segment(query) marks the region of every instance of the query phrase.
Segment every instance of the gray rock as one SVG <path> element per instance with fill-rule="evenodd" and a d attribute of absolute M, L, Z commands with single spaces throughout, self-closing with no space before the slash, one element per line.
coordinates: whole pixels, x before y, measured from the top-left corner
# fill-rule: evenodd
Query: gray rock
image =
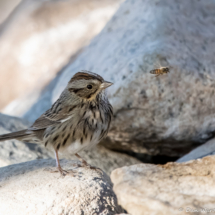
<path fill-rule="evenodd" d="M 0 113 L 0 128 L 2 128 L 8 130 L 12 132 L 16 132 L 15 131 L 24 129 L 28 126 L 30 126 L 30 124 L 27 120 L 18 118 L 19 117 L 13 117 L 3 114 Z"/>
<path fill-rule="evenodd" d="M 7 140 L 9 141 L 0 142 L 0 167 L 5 166 L 12 164 L 23 162 L 31 160 L 45 158 L 49 158 L 53 157 L 52 152 L 47 150 L 42 146 L 34 144 L 26 143 L 21 142 L 17 140 Z M 0 134 L 3 134 L 20 130 L 27 128 L 30 124 L 25 120 L 20 119 L 15 117 L 11 117 L 3 114 L 0 114 Z"/>
<path fill-rule="evenodd" d="M 176 161 L 180 163 L 182 162 L 186 162 L 192 160 L 201 158 L 211 155 L 215 155 L 215 139 L 213 139 L 200 146 L 196 148 L 190 152 L 179 159 Z"/>
<path fill-rule="evenodd" d="M 0 195 L 0 214 L 15 215 L 31 214 L 38 215 L 44 214 L 51 215 L 61 215 L 72 214 L 76 215 L 83 214 L 114 215 L 123 211 L 117 203 L 116 197 L 113 191 L 111 182 L 108 176 L 104 173 L 86 168 L 77 168 L 76 171 L 75 176 L 69 175 L 63 177 L 58 173 L 60 172 L 52 173 L 46 169 L 55 166 L 55 161 L 51 159 L 47 160 L 40 160 L 23 163 L 0 168 L 0 186 L 1 190 Z M 64 169 L 72 169 L 76 162 L 65 160 L 61 162 Z"/>
<path fill-rule="evenodd" d="M 99 145 L 89 150 L 91 151 L 83 151 L 79 153 L 82 157 L 86 159 L 91 165 L 96 166 L 100 168 L 104 171 L 109 175 L 110 175 L 113 170 L 120 167 L 127 166 L 134 164 L 142 163 L 140 161 L 130 156 L 125 154 L 112 151 L 104 147 L 104 146 Z M 77 160 L 77 158 L 73 156 L 74 157 L 71 156 L 72 152 L 69 152 L 70 156 L 62 155 L 62 157 L 66 157 L 68 160 L 68 158 L 72 159 L 72 158 Z"/>
<path fill-rule="evenodd" d="M 165 165 L 161 165 L 141 164 L 120 168 L 113 171 L 111 175 L 111 179 L 114 185 L 114 191 L 117 196 L 119 204 L 131 214 L 138 215 L 186 215 L 190 213 L 197 214 L 214 213 L 215 195 L 215 190 L 214 183 L 215 177 L 214 173 L 215 169 L 215 156 L 209 156 L 207 157 L 185 163 L 168 163 Z"/>
<path fill-rule="evenodd" d="M 9 141 L 0 142 L 0 167 L 12 164 L 19 163 L 31 160 L 40 159 L 50 158 L 54 158 L 54 154 L 51 150 L 47 149 L 42 145 L 33 144 L 29 143 L 24 143 L 17 140 L 7 140 Z M 100 168 L 108 174 L 109 174 L 115 169 L 121 167 L 125 165 L 130 165 L 140 163 L 138 160 L 127 155 L 111 151 L 107 149 L 102 146 L 98 146 L 93 148 L 89 151 L 83 151 L 79 154 L 88 161 L 91 165 L 96 166 Z M 11 117 L 6 115 L 0 114 L 0 134 L 2 134 L 14 131 L 25 129 L 30 124 L 24 120 L 15 117 Z M 70 160 L 73 159 L 77 160 L 76 156 L 74 156 L 72 151 L 67 150 L 64 154 L 60 154 L 60 158 L 65 158 Z"/>
<path fill-rule="evenodd" d="M 215 1 L 211 0 L 206 1 L 202 0 L 198 1 L 192 0 L 183 1 L 177 0 L 159 0 L 155 1 L 127 0 L 121 6 L 117 12 L 99 35 L 93 39 L 91 43 L 77 58 L 73 63 L 68 66 L 62 74 L 53 92 L 52 102 L 56 100 L 72 76 L 78 71 L 86 69 L 97 73 L 115 84 L 109 88 L 109 96 L 114 108 L 114 119 L 107 140 L 102 143 L 107 147 L 116 150 L 150 154 L 153 155 L 182 156 L 195 147 L 203 143 L 212 137 L 215 125 L 214 114 L 214 102 L 212 98 L 214 94 L 214 81 L 215 47 Z M 149 71 L 158 67 L 156 64 L 170 67 L 170 73 L 156 78 Z"/>

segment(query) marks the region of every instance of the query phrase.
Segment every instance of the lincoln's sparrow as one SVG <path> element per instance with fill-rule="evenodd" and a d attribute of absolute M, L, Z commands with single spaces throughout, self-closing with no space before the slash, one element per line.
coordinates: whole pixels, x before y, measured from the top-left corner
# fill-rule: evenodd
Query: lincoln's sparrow
<path fill-rule="evenodd" d="M 25 130 L 2 135 L 0 137 L 0 141 L 11 139 L 17 139 L 24 142 L 41 143 L 45 145 L 45 147 L 49 145 L 53 146 L 55 152 L 57 168 L 63 176 L 68 172 L 61 168 L 58 156 L 58 151 L 64 149 L 69 146 L 71 147 L 74 154 L 81 160 L 83 165 L 88 165 L 86 161 L 81 158 L 77 153 L 84 149 L 86 149 L 96 144 L 107 135 L 112 116 L 112 107 L 109 102 L 104 89 L 112 85 L 112 83 L 104 81 L 102 77 L 94 73 L 86 71 L 82 71 L 75 74 L 69 82 L 67 86 L 58 99 L 49 110 L 48 110 L 36 120 L 32 126 Z"/>

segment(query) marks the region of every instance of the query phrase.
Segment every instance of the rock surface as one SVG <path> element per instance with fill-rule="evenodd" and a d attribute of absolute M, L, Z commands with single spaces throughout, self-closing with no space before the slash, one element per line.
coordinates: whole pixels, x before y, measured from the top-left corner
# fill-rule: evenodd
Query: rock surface
<path fill-rule="evenodd" d="M 114 215 L 123 211 L 120 206 L 118 206 L 116 197 L 113 191 L 111 182 L 108 176 L 103 171 L 103 173 L 93 170 L 85 168 L 77 168 L 76 171 L 75 176 L 69 175 L 63 177 L 58 173 L 51 173 L 50 171 L 46 171 L 46 168 L 52 167 L 56 164 L 54 160 L 48 159 L 50 160 L 40 160 L 23 163 L 0 168 L 0 214 L 15 215 L 31 214 L 38 215 L 44 214 L 51 215 L 62 215 L 71 214 L 78 215 L 83 214 Z M 61 162 L 64 169 L 71 169 L 76 162 L 72 161 L 65 161 Z"/>
<path fill-rule="evenodd" d="M 211 155 L 215 155 L 215 139 L 211 139 L 211 140 L 200 146 L 196 148 L 190 152 L 179 159 L 176 161 L 180 163 L 182 162 L 185 162 L 196 159 L 205 157 Z"/>
<path fill-rule="evenodd" d="M 207 212 L 207 213 L 215 214 L 215 189 L 214 185 L 215 177 L 215 156 L 209 156 L 202 159 L 180 164 L 178 163 L 168 163 L 165 165 L 159 165 L 141 164 L 120 168 L 113 171 L 111 175 L 111 179 L 114 185 L 114 190 L 117 196 L 119 204 L 131 214 L 138 215 L 184 215 L 189 213 L 202 214 Z"/>
<path fill-rule="evenodd" d="M 40 94 L 41 89 L 49 83 L 61 69 L 65 65 L 73 60 L 72 56 L 77 54 L 84 46 L 88 45 L 91 39 L 98 34 L 119 6 L 121 0 L 69 0 L 65 1 L 59 0 L 24 0 L 16 7 L 10 15 L 0 27 L 0 61 L 4 62 L 0 68 L 0 91 L 5 93 L 0 95 L 0 110 L 9 102 L 18 97 L 24 98 L 34 90 L 34 98 L 31 94 L 31 101 L 33 104 Z M 13 108 L 20 114 L 22 114 L 21 110 L 16 107 Z M 6 109 L 4 113 L 9 113 L 11 109 Z"/>
<path fill-rule="evenodd" d="M 24 143 L 17 140 L 7 140 L 9 141 L 0 142 L 0 167 L 8 165 L 37 159 L 54 158 L 54 153 L 50 150 L 46 149 L 44 146 L 35 144 L 28 143 Z M 79 154 L 88 161 L 91 165 L 96 166 L 100 168 L 108 174 L 115 169 L 121 167 L 125 165 L 130 165 L 140 163 L 138 160 L 127 155 L 111 151 L 107 149 L 102 146 L 97 146 L 88 151 L 83 151 Z M 24 129 L 30 124 L 24 120 L 15 117 L 11 117 L 6 115 L 0 114 L 0 134 L 10 132 Z M 67 153 L 60 154 L 60 158 L 65 158 L 70 160 L 73 159 L 77 160 L 76 156 L 73 155 L 72 151 L 68 150 L 67 149 Z"/>
<path fill-rule="evenodd" d="M 39 145 L 27 143 L 24 143 L 14 139 L 15 140 L 9 140 L 2 142 L 0 142 L 0 167 L 5 166 L 12 164 L 23 162 L 36 159 L 45 158 L 49 158 L 53 157 L 53 153 L 52 152 L 47 150 L 43 147 Z M 30 124 L 30 123 L 26 121 L 19 118 L 13 117 L 8 116 L 3 114 L 0 114 L 0 134 L 3 134 L 20 130 L 27 128 Z"/>
<path fill-rule="evenodd" d="M 98 73 L 107 80 L 113 82 L 113 86 L 108 89 L 110 100 L 114 108 L 114 120 L 105 145 L 111 149 L 156 155 L 181 156 L 187 153 L 195 147 L 205 142 L 212 137 L 215 127 L 214 100 L 210 98 L 214 97 L 214 81 L 210 80 L 215 78 L 213 73 L 215 62 L 214 56 L 215 52 L 215 4 L 213 0 L 206 1 L 202 0 L 198 1 L 192 0 L 183 1 L 177 0 L 162 0 L 155 1 L 127 0 L 119 9 L 100 34 L 94 38 L 90 45 L 79 55 L 75 61 L 64 70 L 53 92 L 52 102 L 56 100 L 72 76 L 78 71 L 84 69 Z M 170 73 L 156 78 L 149 71 L 158 67 L 156 64 L 170 67 Z"/>

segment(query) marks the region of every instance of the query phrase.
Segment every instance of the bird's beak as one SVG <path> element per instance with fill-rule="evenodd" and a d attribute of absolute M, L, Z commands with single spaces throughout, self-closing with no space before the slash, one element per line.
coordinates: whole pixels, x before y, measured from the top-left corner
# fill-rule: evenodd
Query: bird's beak
<path fill-rule="evenodd" d="M 105 81 L 105 82 L 100 85 L 100 89 L 104 89 L 112 85 L 113 83 Z"/>

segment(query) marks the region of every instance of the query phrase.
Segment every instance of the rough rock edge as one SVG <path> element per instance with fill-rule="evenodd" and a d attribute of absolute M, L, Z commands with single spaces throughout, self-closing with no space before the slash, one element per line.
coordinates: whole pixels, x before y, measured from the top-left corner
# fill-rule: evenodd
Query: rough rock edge
<path fill-rule="evenodd" d="M 45 214 L 43 213 L 52 214 L 68 214 L 72 211 L 76 212 L 82 210 L 86 214 L 97 214 L 112 215 L 123 212 L 120 206 L 117 205 L 117 200 L 112 188 L 112 184 L 108 176 L 104 172 L 92 170 L 88 168 L 75 168 L 76 172 L 74 176 L 69 175 L 62 177 L 59 172 L 53 173 L 48 169 L 55 166 L 55 159 L 49 159 L 47 160 L 36 160 L 19 164 L 11 165 L 6 167 L 0 168 L 0 190 L 1 188 L 0 197 L 1 201 L 0 214 L 13 214 L 15 210 L 17 214 Z M 64 169 L 74 169 L 74 165 L 80 163 L 76 161 L 71 161 L 62 160 L 61 164 Z M 53 192 L 56 193 L 53 197 Z"/>

